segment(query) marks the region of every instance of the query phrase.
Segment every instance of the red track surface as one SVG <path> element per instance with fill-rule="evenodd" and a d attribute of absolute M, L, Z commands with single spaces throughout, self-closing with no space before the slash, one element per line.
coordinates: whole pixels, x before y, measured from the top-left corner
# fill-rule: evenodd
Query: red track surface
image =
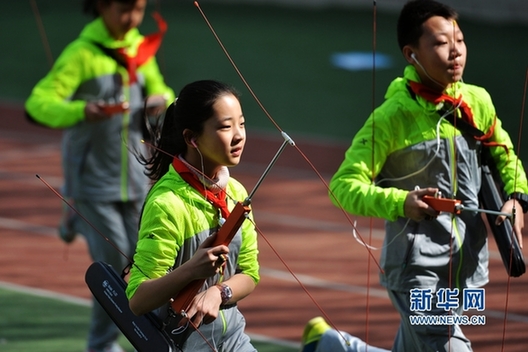
<path fill-rule="evenodd" d="M 390 348 L 399 320 L 378 281 L 378 267 L 367 251 L 352 237 L 352 227 L 341 211 L 330 204 L 325 186 L 295 149 L 289 146 L 255 195 L 252 202 L 256 221 L 263 235 L 260 239 L 262 280 L 255 292 L 239 304 L 246 316 L 250 333 L 299 342 L 303 327 L 310 318 L 322 314 L 309 296 L 313 297 L 336 326 L 381 347 Z M 4 106 L 0 111 L 0 198 L 0 281 L 49 290 L 89 299 L 90 293 L 84 282 L 84 273 L 90 262 L 84 240 L 78 239 L 70 247 L 62 243 L 56 235 L 56 226 L 59 221 L 61 202 L 35 175 L 39 175 L 58 190 L 62 181 L 60 162 L 60 132 L 33 126 L 26 122 L 19 106 Z M 528 310 L 526 291 L 528 274 L 509 280 L 491 239 L 491 281 L 486 288 L 486 326 L 466 326 L 464 330 L 472 341 L 475 351 L 527 351 Z M 282 142 L 279 135 L 267 136 L 250 133 L 242 164 L 231 173 L 251 189 Z M 337 167 L 347 146 L 318 143 L 297 139 L 292 135 L 299 148 L 313 163 L 326 180 Z M 370 232 L 370 219 L 360 219 L 358 225 L 359 233 L 366 241 L 372 235 L 372 245 L 380 247 L 382 238 L 381 221 L 375 220 Z M 307 290 L 309 295 L 300 286 L 271 248 L 270 243 Z M 375 260 L 379 259 L 379 251 L 373 251 Z"/>

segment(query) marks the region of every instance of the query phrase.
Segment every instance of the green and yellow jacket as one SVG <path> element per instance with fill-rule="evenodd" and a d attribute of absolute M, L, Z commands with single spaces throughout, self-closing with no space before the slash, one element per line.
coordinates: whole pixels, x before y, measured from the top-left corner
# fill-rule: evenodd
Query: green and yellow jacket
<path fill-rule="evenodd" d="M 127 297 L 133 296 L 139 285 L 145 280 L 161 277 L 190 259 L 203 241 L 217 231 L 219 222 L 219 211 L 196 190 L 180 177 L 171 164 L 168 172 L 155 184 L 147 195 L 142 216 L 134 261 L 135 265 L 132 269 L 127 289 Z M 218 274 L 206 280 L 202 290 L 228 279 L 236 273 L 242 273 L 252 278 L 257 285 L 260 279 L 259 272 L 257 234 L 252 221 L 246 220 L 229 245 L 230 252 L 223 275 Z M 214 334 L 214 341 L 219 344 L 228 336 L 239 330 L 243 320 L 238 309 L 234 308 L 221 310 L 221 315 L 213 324 L 202 325 L 200 329 L 204 335 L 209 337 Z M 244 201 L 248 195 L 244 187 L 233 178 L 229 178 L 226 189 L 228 210 L 232 210 L 237 201 Z M 188 343 L 198 344 L 206 350 L 210 349 L 198 334 L 192 334 Z M 160 312 L 160 316 L 164 316 L 167 312 Z M 251 211 L 248 217 L 253 218 Z M 203 350 L 197 347 L 196 351 Z M 176 336 L 170 336 L 177 340 Z"/>
<path fill-rule="evenodd" d="M 409 80 L 420 82 L 419 77 L 413 66 L 407 66 L 403 77 L 395 79 L 388 88 L 384 103 L 374 111 L 354 138 L 341 165 L 330 182 L 330 189 L 338 201 L 331 195 L 332 202 L 341 204 L 351 214 L 386 219 L 386 237 L 381 253 L 381 264 L 384 271 L 380 282 L 391 290 L 406 291 L 413 288 L 472 287 L 484 285 L 488 280 L 488 268 L 487 231 L 480 214 L 473 212 L 463 212 L 457 215 L 442 213 L 436 220 L 417 222 L 407 220 L 404 213 L 404 202 L 408 192 L 416 188 L 434 187 L 439 189 L 444 197 L 460 199 L 465 207 L 477 208 L 479 204 L 478 196 L 481 185 L 481 143 L 469 136 L 462 134 L 437 112 L 440 107 L 412 94 L 408 88 Z M 513 150 L 512 142 L 498 119 L 490 96 L 483 88 L 459 82 L 451 86 L 447 94 L 457 97 L 461 95 L 472 111 L 476 127 L 486 133 L 495 123 L 494 132 L 490 140 L 506 147 L 492 147 L 491 152 L 508 194 L 515 192 L 528 193 L 528 187 L 524 170 Z M 452 282 L 448 280 L 450 269 L 453 269 Z"/>
<path fill-rule="evenodd" d="M 126 69 L 107 53 L 114 49 L 124 48 L 133 56 L 143 38 L 137 29 L 130 30 L 122 41 L 117 41 L 111 37 L 100 17 L 85 26 L 78 38 L 67 46 L 58 58 L 50 72 L 35 86 L 25 105 L 27 115 L 36 122 L 45 126 L 64 129 L 62 146 L 65 183 L 64 193 L 75 198 L 103 201 L 120 201 L 143 199 L 148 181 L 143 172 L 143 168 L 130 151 L 145 152 L 145 146 L 141 143 L 144 123 L 142 113 L 144 98 L 149 95 L 163 94 L 169 103 L 174 100 L 174 92 L 165 84 L 154 56 L 137 69 L 137 81 L 131 83 Z M 128 102 L 130 111 L 113 115 L 111 119 L 95 123 L 85 122 L 84 109 L 88 102 L 104 102 L 108 104 Z"/>

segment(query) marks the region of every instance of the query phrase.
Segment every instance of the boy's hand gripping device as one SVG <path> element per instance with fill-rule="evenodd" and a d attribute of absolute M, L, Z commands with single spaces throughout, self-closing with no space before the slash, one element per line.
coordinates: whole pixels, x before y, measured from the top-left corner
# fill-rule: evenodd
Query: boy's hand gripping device
<path fill-rule="evenodd" d="M 421 199 L 430 206 L 437 211 L 442 212 L 446 212 L 451 213 L 457 215 L 464 211 L 470 211 L 482 213 L 490 214 L 498 216 L 504 216 L 513 219 L 516 213 L 507 213 L 498 211 L 476 208 L 469 207 L 465 207 L 460 200 L 454 199 L 442 198 L 440 191 L 434 196 L 430 196 L 426 195 Z"/>
<path fill-rule="evenodd" d="M 512 214 L 499 211 L 502 202 L 498 191 L 494 183 L 490 182 L 483 182 L 484 194 L 482 191 L 479 195 L 482 205 L 485 209 L 465 207 L 460 200 L 454 199 L 441 198 L 440 192 L 434 196 L 424 196 L 422 200 L 439 212 L 446 212 L 454 214 L 459 214 L 463 211 L 469 211 L 485 213 L 496 242 L 504 265 L 508 274 L 513 277 L 518 277 L 524 274 L 526 269 L 522 252 L 515 235 L 513 231 L 512 223 L 515 218 L 515 208 Z M 498 216 L 506 216 L 510 221 L 503 221 L 499 226 L 495 222 Z M 490 207 L 498 210 L 488 210 Z"/>

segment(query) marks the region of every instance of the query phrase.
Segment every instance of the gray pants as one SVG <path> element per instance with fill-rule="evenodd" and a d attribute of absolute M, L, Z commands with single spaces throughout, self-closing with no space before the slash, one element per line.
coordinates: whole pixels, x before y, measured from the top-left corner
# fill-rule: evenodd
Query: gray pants
<path fill-rule="evenodd" d="M 212 323 L 200 326 L 200 335 L 195 330 L 188 338 L 184 344 L 182 350 L 186 352 L 208 352 L 212 351 L 227 352 L 258 352 L 252 344 L 249 337 L 245 332 L 246 322 L 244 317 L 236 306 L 227 309 L 221 310 L 219 316 Z"/>
<path fill-rule="evenodd" d="M 472 350 L 470 341 L 464 335 L 459 325 L 411 325 L 409 315 L 425 314 L 418 312 L 412 312 L 410 309 L 410 293 L 406 292 L 387 291 L 394 307 L 400 312 L 401 320 L 392 350 L 396 352 L 404 351 L 407 352 L 427 352 L 432 351 L 437 352 L 471 352 Z M 455 314 L 459 315 L 462 311 L 461 307 L 451 312 L 435 307 L 436 300 L 433 300 L 433 307 L 431 311 L 425 312 L 429 315 L 439 315 Z"/>
<path fill-rule="evenodd" d="M 360 339 L 345 332 L 339 332 L 333 329 L 330 329 L 324 333 L 319 342 L 315 351 L 316 352 L 390 352 L 387 350 L 369 345 Z"/>
<path fill-rule="evenodd" d="M 94 227 L 83 221 L 79 221 L 79 230 L 86 238 L 92 260 L 109 263 L 119 274 L 129 261 L 114 247 L 110 243 L 114 244 L 119 250 L 131 259 L 133 255 L 137 241 L 139 214 L 143 202 L 94 202 L 79 200 L 75 200 L 76 208 Z M 88 339 L 88 348 L 97 351 L 101 351 L 115 342 L 119 335 L 119 330 L 101 306 L 93 298 L 93 307 L 91 315 L 91 322 Z"/>
<path fill-rule="evenodd" d="M 401 320 L 399 328 L 396 335 L 392 349 L 393 352 L 472 352 L 470 341 L 465 337 L 459 325 L 446 326 L 444 325 L 410 325 L 409 315 L 424 314 L 410 311 L 410 293 L 389 291 L 389 296 L 394 306 L 401 315 Z M 315 352 L 390 352 L 387 350 L 369 345 L 360 339 L 345 332 L 338 332 L 335 330 L 331 329 L 324 333 L 317 346 Z M 436 307 L 426 313 L 432 315 L 460 314 L 460 311 L 455 311 L 450 313 Z"/>

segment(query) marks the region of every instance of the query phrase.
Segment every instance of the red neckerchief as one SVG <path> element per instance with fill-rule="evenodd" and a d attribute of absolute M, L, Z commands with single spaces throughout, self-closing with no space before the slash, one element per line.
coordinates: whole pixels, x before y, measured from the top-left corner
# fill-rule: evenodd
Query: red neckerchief
<path fill-rule="evenodd" d="M 413 92 L 426 100 L 435 104 L 446 102 L 448 102 L 452 107 L 460 109 L 461 114 L 463 119 L 473 127 L 477 128 L 474 121 L 473 114 L 469 105 L 462 100 L 462 96 L 455 98 L 432 89 L 420 83 L 412 81 L 408 81 Z M 501 146 L 508 152 L 506 145 L 487 141 L 493 134 L 496 123 L 496 115 L 493 124 L 487 133 L 483 133 L 480 137 L 476 136 L 472 136 L 476 139 L 482 141 L 484 145 L 491 146 Z"/>
<path fill-rule="evenodd" d="M 175 157 L 172 164 L 174 168 L 185 181 L 203 195 L 216 207 L 221 210 L 221 215 L 225 220 L 229 216 L 230 212 L 227 207 L 225 190 L 222 190 L 216 194 L 205 188 L 202 182 L 198 178 L 195 173 L 190 170 L 187 165 L 181 161 L 178 157 Z"/>
<path fill-rule="evenodd" d="M 125 48 L 120 48 L 116 51 L 122 56 L 129 75 L 129 84 L 135 83 L 137 79 L 136 74 L 137 67 L 139 67 L 155 55 L 161 44 L 162 39 L 167 29 L 167 24 L 158 12 L 154 12 L 152 15 L 157 23 L 159 31 L 155 33 L 145 36 L 139 46 L 137 51 L 136 56 L 132 57 L 127 54 Z"/>

